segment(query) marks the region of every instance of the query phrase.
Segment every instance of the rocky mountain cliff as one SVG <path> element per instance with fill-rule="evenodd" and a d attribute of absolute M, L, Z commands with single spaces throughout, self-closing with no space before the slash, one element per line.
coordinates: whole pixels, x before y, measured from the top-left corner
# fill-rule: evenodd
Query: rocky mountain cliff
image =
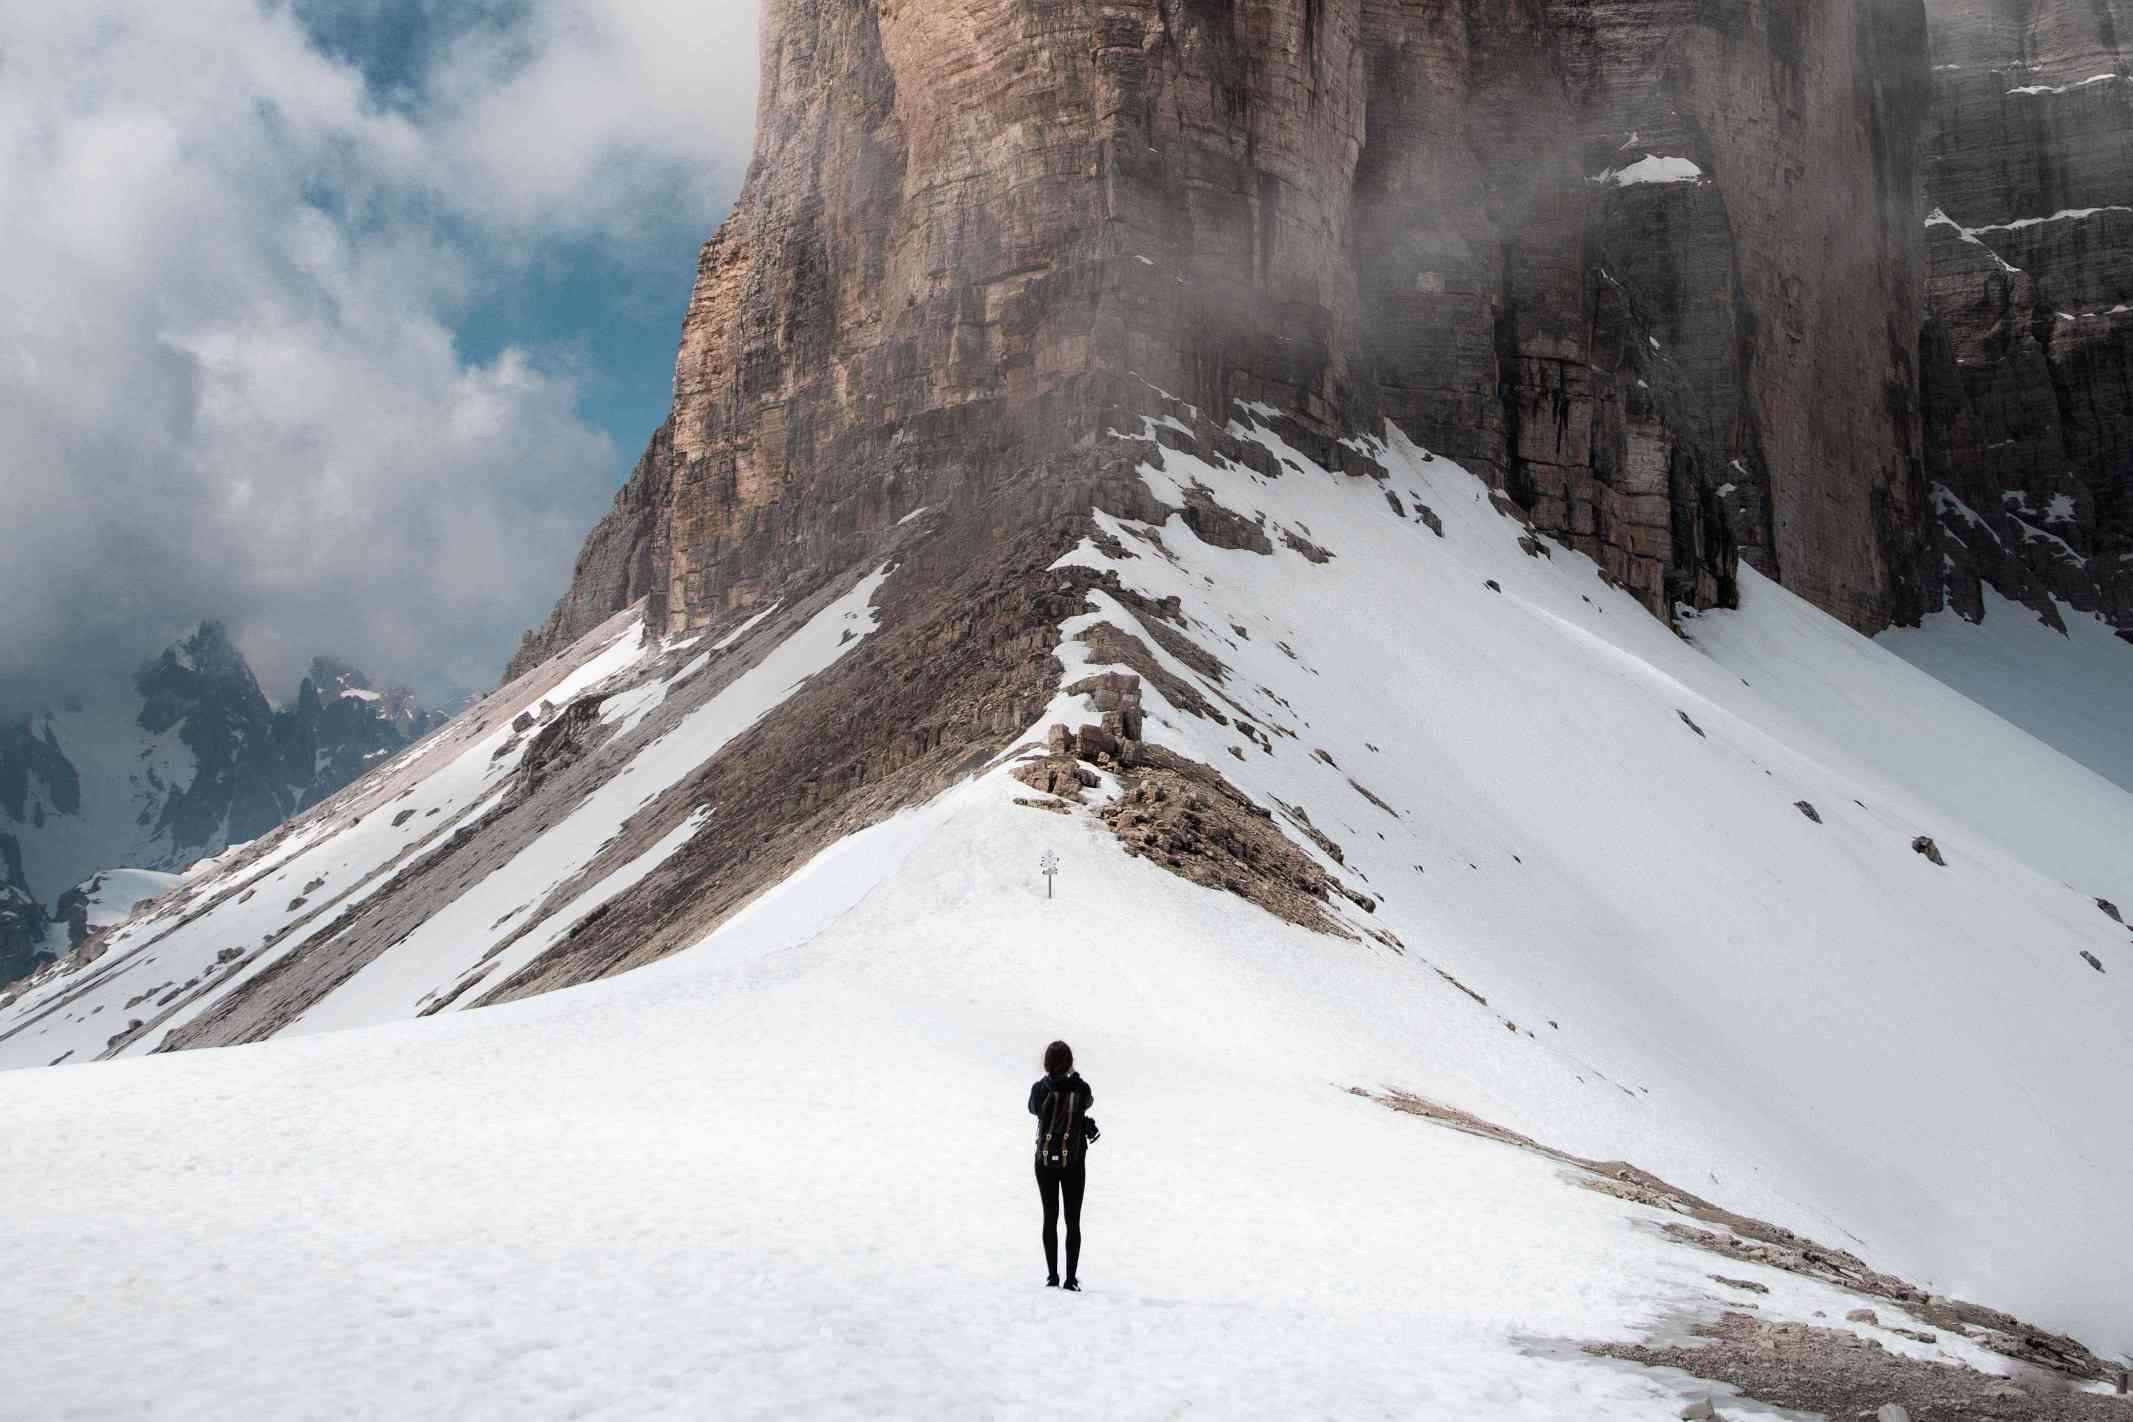
<path fill-rule="evenodd" d="M 999 0 L 897 7 L 769 0 L 757 162 L 734 214 L 703 252 L 676 368 L 674 409 L 585 551 L 569 594 L 514 664 L 519 671 L 642 595 L 665 630 L 689 629 L 844 563 L 913 507 L 964 511 L 1023 480 L 1015 523 L 1034 523 L 1102 480 L 1104 435 L 1178 395 L 1221 429 L 1240 400 L 1294 413 L 1300 446 L 1330 456 L 1384 418 L 1485 472 L 1550 532 L 1596 557 L 1653 608 L 1725 603 L 1740 556 L 1866 630 L 1916 611 L 1923 466 L 1916 355 L 1922 248 L 1917 167 L 1931 98 L 1922 12 L 1900 2 L 1432 5 L 1385 0 L 1149 0 L 1127 5 Z"/>
<path fill-rule="evenodd" d="M 12 910 L 21 930 L 15 952 L 0 958 L 0 982 L 25 971 L 34 953 L 60 951 L 81 941 L 84 914 L 54 900 L 87 898 L 92 876 L 104 869 L 174 870 L 268 831 L 327 797 L 443 721 L 404 690 L 375 691 L 361 671 L 333 658 L 316 659 L 287 708 L 270 705 L 248 664 L 219 624 L 209 623 L 141 667 L 126 694 L 92 704 L 79 701 L 0 725 L 0 863 L 22 902 Z"/>
<path fill-rule="evenodd" d="M 453 990 L 489 1002 L 603 975 L 671 953 L 851 828 L 932 795 L 1025 734 L 1057 691 L 1056 633 L 1104 579 L 1058 561 L 1078 544 L 1179 516 L 1195 538 L 1225 549 L 1332 556 L 1305 526 L 1271 530 L 1191 482 L 1160 496 L 1145 474 L 1150 447 L 1268 479 L 1311 465 L 1383 482 L 1379 435 L 1390 427 L 1473 470 L 1538 558 L 1566 546 L 1663 619 L 1736 604 L 1747 566 L 1865 632 L 1951 604 L 1979 615 L 1987 582 L 2057 618 L 2056 598 L 2124 620 L 2127 391 L 2118 293 L 2127 106 L 2111 6 L 2005 0 L 1426 4 L 1405 0 L 968 0 L 922 7 L 765 0 L 758 152 L 734 214 L 703 249 L 675 368 L 673 408 L 582 555 L 571 586 L 472 728 L 504 715 L 525 768 L 472 833 L 427 846 L 308 966 L 301 952 L 179 1036 L 191 1043 L 270 1034 L 443 909 L 470 879 L 510 867 L 666 720 L 617 736 L 596 706 L 550 702 L 592 645 L 641 604 L 650 648 L 708 635 L 753 657 L 893 568 L 867 606 L 880 627 L 642 806 L 568 877 L 527 886 L 558 906 L 693 825 L 645 888 L 526 961 Z M 335 785 L 378 750 L 325 727 L 358 692 L 321 667 L 288 726 L 217 709 L 212 772 L 151 817 L 209 845 L 220 813 L 249 828 L 312 798 L 297 771 Z M 1150 607 L 1148 633 L 1105 642 L 1113 662 L 1155 679 L 1220 656 Z M 1127 707 L 1104 706 L 1103 736 L 1135 741 Z M 751 673 L 732 655 L 690 697 Z"/>
<path fill-rule="evenodd" d="M 1950 183 L 1950 102 L 1933 57 L 2007 31 L 2007 12 L 1894 0 L 1426 5 L 1390 0 L 971 1 L 922 7 L 766 0 L 757 158 L 735 212 L 703 250 L 676 363 L 673 409 L 582 554 L 570 589 L 512 662 L 514 687 L 564 678 L 567 650 L 641 601 L 655 638 L 768 622 L 756 637 L 788 634 L 876 567 L 894 565 L 871 636 L 638 818 L 556 900 L 680 829 L 698 803 L 727 805 L 631 902 L 580 927 L 548 957 L 482 983 L 483 1001 L 595 977 L 669 953 L 850 827 L 930 795 L 1022 734 L 1053 692 L 1055 628 L 1081 606 L 1090 575 L 1052 567 L 1104 514 L 1154 526 L 1170 513 L 1139 474 L 1148 438 L 1268 478 L 1305 463 L 1381 478 L 1371 442 L 1386 421 L 1473 469 L 1532 534 L 1584 553 L 1655 614 L 1731 605 L 1746 563 L 1863 631 L 1917 617 L 1963 589 L 1947 526 L 1928 511 L 1953 499 L 1948 373 L 1945 268 L 1924 185 Z M 541 766 L 482 835 L 378 902 L 323 967 L 283 973 L 273 1002 L 198 1028 L 195 1041 L 271 1031 L 353 962 L 386 950 L 475 874 L 499 869 L 613 770 L 591 718 L 536 722 Z M 1276 536 L 1188 486 L 1174 503 L 1196 538 L 1263 553 Z M 1147 671 L 1197 652 L 1135 641 L 1120 657 Z"/>
<path fill-rule="evenodd" d="M 1922 344 L 1923 399 L 1946 599 L 1970 618 L 1983 616 L 1982 589 L 1989 584 L 2061 626 L 2060 604 L 2104 617 L 2133 641 L 2133 5 L 2125 0 L 1930 0 L 1934 96 L 1926 136 L 1927 321 Z"/>

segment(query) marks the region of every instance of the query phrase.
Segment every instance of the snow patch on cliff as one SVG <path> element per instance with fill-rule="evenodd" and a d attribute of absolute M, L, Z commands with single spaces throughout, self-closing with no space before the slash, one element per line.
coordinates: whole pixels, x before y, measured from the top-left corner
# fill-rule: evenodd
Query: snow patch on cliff
<path fill-rule="evenodd" d="M 1619 169 L 1613 169 L 1596 176 L 1593 181 L 1622 186 L 1694 182 L 1704 178 L 1703 170 L 1693 161 L 1681 156 L 1647 155 Z"/>

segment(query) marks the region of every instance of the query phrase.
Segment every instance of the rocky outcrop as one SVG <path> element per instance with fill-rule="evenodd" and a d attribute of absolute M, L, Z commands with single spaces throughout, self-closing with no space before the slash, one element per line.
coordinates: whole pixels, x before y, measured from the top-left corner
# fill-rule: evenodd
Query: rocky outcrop
<path fill-rule="evenodd" d="M 1928 91 L 1917 7 L 1894 0 L 1485 4 L 1379 0 L 972 1 L 890 6 L 766 0 L 758 153 L 736 211 L 703 251 L 676 363 L 673 410 L 585 551 L 569 592 L 511 667 L 521 673 L 640 595 L 663 631 L 697 627 L 850 566 L 872 539 L 917 507 L 970 507 L 979 491 L 1018 488 L 1010 519 L 1027 525 L 1088 508 L 1101 482 L 1097 460 L 1061 458 L 1182 403 L 1220 429 L 1239 400 L 1293 412 L 1314 456 L 1386 418 L 1485 471 L 1552 533 L 1592 553 L 1651 605 L 1726 602 L 1739 556 L 1868 629 L 1913 608 L 1922 466 L 1914 363 L 1920 256 L 1915 138 Z"/>
<path fill-rule="evenodd" d="M 2060 625 L 2056 599 L 2133 633 L 2133 47 L 2133 5 L 2124 0 L 1929 0 L 1934 90 L 1926 157 L 1927 321 L 1922 347 L 1929 467 L 1941 554 L 1931 599 L 1980 619 L 1987 584 Z"/>

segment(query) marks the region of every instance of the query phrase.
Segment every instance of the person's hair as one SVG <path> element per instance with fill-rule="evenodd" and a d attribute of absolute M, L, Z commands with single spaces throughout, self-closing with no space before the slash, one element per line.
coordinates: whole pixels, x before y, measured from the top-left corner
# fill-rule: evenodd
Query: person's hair
<path fill-rule="evenodd" d="M 1069 1045 L 1063 1041 L 1054 1041 L 1047 1048 L 1044 1055 L 1044 1065 L 1047 1072 L 1053 1075 L 1062 1075 L 1070 1071 L 1073 1065 L 1073 1053 Z"/>

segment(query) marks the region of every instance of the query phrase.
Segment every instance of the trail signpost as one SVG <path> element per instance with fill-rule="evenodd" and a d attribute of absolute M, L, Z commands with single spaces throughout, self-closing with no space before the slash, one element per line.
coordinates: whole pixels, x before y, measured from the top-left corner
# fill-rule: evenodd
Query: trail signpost
<path fill-rule="evenodd" d="M 1047 880 L 1047 899 L 1053 898 L 1053 881 L 1059 869 L 1060 862 L 1056 852 L 1047 849 L 1040 858 L 1040 870 Z"/>

